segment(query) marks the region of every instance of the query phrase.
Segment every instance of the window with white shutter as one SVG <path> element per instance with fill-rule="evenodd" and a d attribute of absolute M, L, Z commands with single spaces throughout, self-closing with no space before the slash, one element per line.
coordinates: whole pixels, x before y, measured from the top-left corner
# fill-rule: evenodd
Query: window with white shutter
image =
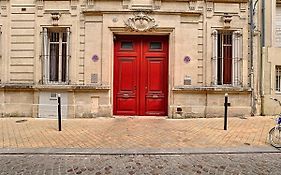
<path fill-rule="evenodd" d="M 2 57 L 2 48 L 3 50 L 2 45 L 2 38 L 1 25 L 0 28 L 0 84 L 2 81 L 2 77 L 3 71 L 2 66 L 3 68 L 2 62 L 3 64 Z"/>
<path fill-rule="evenodd" d="M 242 36 L 239 31 L 219 30 L 214 30 L 212 34 L 213 39 L 213 43 L 212 66 L 212 84 L 215 85 L 223 85 L 240 86 L 242 83 L 241 77 L 242 73 L 241 67 L 242 68 L 241 62 L 242 58 Z"/>
<path fill-rule="evenodd" d="M 69 50 L 70 33 L 69 28 L 43 28 L 43 82 L 46 84 L 53 84 L 51 83 L 60 84 L 65 84 L 69 82 L 69 68 L 70 48 Z"/>
<path fill-rule="evenodd" d="M 275 71 L 275 77 L 276 75 L 275 83 L 276 81 L 275 88 L 276 92 L 281 92 L 281 66 L 276 66 Z"/>
<path fill-rule="evenodd" d="M 281 47 L 281 6 L 279 5 L 276 6 L 276 11 L 275 26 L 275 43 L 276 47 Z"/>

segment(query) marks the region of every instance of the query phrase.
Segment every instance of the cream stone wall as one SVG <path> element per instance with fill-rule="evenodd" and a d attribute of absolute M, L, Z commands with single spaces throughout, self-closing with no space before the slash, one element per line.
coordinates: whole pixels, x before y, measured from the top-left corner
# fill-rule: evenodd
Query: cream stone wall
<path fill-rule="evenodd" d="M 281 100 L 280 92 L 275 91 L 276 84 L 275 78 L 276 80 L 275 74 L 276 66 L 280 66 L 281 64 L 280 58 L 281 48 L 272 47 L 268 47 L 266 51 L 264 53 L 264 58 L 266 58 L 264 66 L 264 82 L 263 86 L 264 90 L 264 111 L 263 111 L 265 115 L 270 115 L 280 113 L 281 111 L 279 104 L 271 99 L 271 98 L 275 98 L 279 100 Z"/>
<path fill-rule="evenodd" d="M 28 103 L 30 107 L 19 105 L 16 109 L 8 104 L 0 107 L 1 113 L 5 115 L 9 113 L 13 114 L 37 117 L 40 92 L 64 92 L 68 94 L 68 108 L 69 118 L 78 117 L 113 116 L 113 87 L 114 43 L 115 35 L 169 35 L 169 73 L 168 116 L 177 118 L 200 117 L 223 117 L 223 102 L 225 93 L 229 93 L 231 105 L 229 114 L 232 116 L 251 115 L 251 91 L 249 87 L 248 42 L 248 4 L 246 0 L 221 0 L 199 1 L 182 0 L 178 1 L 164 0 L 67 0 L 63 1 L 41 0 L 15 0 L 5 1 L 1 0 L 0 29 L 2 31 L 0 48 L 2 53 L 0 60 L 1 69 L 0 76 L 1 81 L 0 96 L 7 103 Z M 239 30 L 243 38 L 242 68 L 242 87 L 212 86 L 212 33 L 214 29 L 223 29 L 225 25 L 223 19 L 226 13 L 232 17 L 228 30 Z M 44 27 L 70 27 L 70 46 L 69 75 L 70 83 L 66 85 L 50 85 L 42 84 L 43 60 L 42 32 Z M 156 29 L 148 32 L 132 31 L 126 27 L 125 22 L 139 12 L 143 12 L 155 20 L 157 25 Z M 60 17 L 57 23 L 51 18 L 54 12 L 60 13 Z M 184 85 L 184 80 L 188 76 L 191 80 L 191 85 Z M 184 59 L 187 55 L 192 59 L 188 64 L 184 63 Z M 25 96 L 20 102 L 15 99 L 18 95 Z M 94 62 L 91 57 L 98 56 L 98 61 Z M 179 107 L 183 109 L 181 113 L 176 113 Z M 97 82 L 92 82 L 96 78 Z M 12 89 L 9 85 L 13 85 Z"/>
<path fill-rule="evenodd" d="M 1 102 L 1 109 L 0 107 L 1 112 L 1 116 L 6 117 L 17 117 L 19 116 L 28 117 L 32 116 L 33 108 L 35 107 L 33 102 L 34 98 L 33 93 L 29 90 L 23 90 L 19 91 L 15 89 L 14 90 L 10 89 L 9 90 L 5 90 L 1 92 L 2 97 L 0 98 Z"/>
<path fill-rule="evenodd" d="M 275 98 L 281 101 L 281 94 L 275 91 L 276 83 L 276 76 L 275 78 L 276 72 L 276 66 L 281 66 L 280 52 L 281 54 L 281 48 L 278 48 L 275 43 L 275 27 L 276 21 L 275 17 L 276 13 L 276 5 L 281 4 L 281 0 L 274 0 L 270 1 L 265 1 L 265 22 L 264 26 L 265 32 L 265 43 L 263 48 L 258 53 L 258 59 L 261 59 L 262 69 L 260 80 L 262 82 L 260 87 L 261 89 L 261 94 L 262 99 L 261 103 L 262 107 L 261 115 L 271 115 L 276 114 L 281 112 L 281 108 L 278 103 L 272 100 L 271 98 Z M 259 12 L 257 16 L 258 20 L 262 18 L 261 10 L 257 12 Z M 258 24 L 258 29 L 262 31 L 262 24 L 257 22 Z M 259 3 L 259 8 L 261 8 L 262 3 Z"/>

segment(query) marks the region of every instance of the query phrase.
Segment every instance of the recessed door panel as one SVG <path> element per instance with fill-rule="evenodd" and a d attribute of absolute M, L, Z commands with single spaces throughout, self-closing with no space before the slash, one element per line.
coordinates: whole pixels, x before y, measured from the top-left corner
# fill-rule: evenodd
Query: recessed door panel
<path fill-rule="evenodd" d="M 116 105 L 118 106 L 116 106 L 118 110 L 115 112 L 118 113 L 120 115 L 136 115 L 136 102 L 135 97 L 125 97 L 127 98 L 121 97 L 119 96 L 117 99 L 117 103 Z"/>
<path fill-rule="evenodd" d="M 166 101 L 166 80 L 165 62 L 165 58 L 146 58 L 146 71 L 145 88 L 147 90 L 145 96 L 145 107 L 146 105 L 145 115 L 164 115 L 165 113 L 166 105 L 165 101 Z"/>
<path fill-rule="evenodd" d="M 136 92 L 137 80 L 137 72 L 136 57 L 127 58 L 122 57 L 118 57 L 118 65 L 117 70 L 118 76 L 116 81 L 118 86 L 117 88 L 118 90 L 116 96 L 117 103 L 116 106 L 117 112 L 120 114 L 134 115 L 136 114 L 137 106 L 137 96 Z"/>
<path fill-rule="evenodd" d="M 136 78 L 137 74 L 136 67 L 136 59 L 134 58 L 120 58 L 119 61 L 119 83 L 119 89 L 120 91 L 133 93 L 134 89 L 136 85 Z"/>
<path fill-rule="evenodd" d="M 153 115 L 157 116 L 162 115 L 167 115 L 168 73 L 168 37 L 156 36 L 117 36 L 115 42 L 114 75 L 114 115 Z"/>
<path fill-rule="evenodd" d="M 163 86 L 165 85 L 161 82 L 163 82 L 163 78 L 165 78 L 164 71 L 164 66 L 163 59 L 151 58 L 147 58 L 147 79 L 148 91 L 151 92 L 158 92 L 163 91 Z"/>
<path fill-rule="evenodd" d="M 148 97 L 147 96 L 146 103 L 146 115 L 156 115 L 154 116 L 161 115 L 165 115 L 165 114 L 163 109 L 165 104 L 164 102 L 164 98 L 165 97 L 161 98 L 159 96 L 155 98 L 152 96 Z"/>

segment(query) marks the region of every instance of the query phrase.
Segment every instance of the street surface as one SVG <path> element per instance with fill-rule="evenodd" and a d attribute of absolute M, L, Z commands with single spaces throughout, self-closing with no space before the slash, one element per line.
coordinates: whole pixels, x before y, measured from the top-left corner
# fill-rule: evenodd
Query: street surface
<path fill-rule="evenodd" d="M 106 174 L 135 175 L 150 174 L 154 175 L 161 174 L 169 175 L 192 174 L 223 174 L 227 175 L 230 174 L 234 175 L 245 174 L 266 174 L 279 175 L 281 172 L 281 153 L 245 153 L 243 154 L 197 154 L 175 155 L 55 155 L 45 154 L 1 155 L 0 161 L 1 175 L 11 174 L 15 175 L 19 174 L 28 175 L 38 175 L 77 174 L 102 175 Z"/>
<path fill-rule="evenodd" d="M 145 148 L 158 149 L 197 148 L 234 148 L 246 146 L 259 147 L 271 146 L 268 143 L 268 131 L 275 125 L 273 117 L 268 117 L 228 118 L 228 131 L 223 130 L 224 118 L 210 118 L 178 120 L 162 119 L 115 118 L 78 119 L 71 119 L 63 120 L 62 125 L 62 130 L 60 133 L 57 128 L 57 120 L 26 118 L 0 118 L 0 148 L 95 148 L 132 149 L 140 149 Z"/>

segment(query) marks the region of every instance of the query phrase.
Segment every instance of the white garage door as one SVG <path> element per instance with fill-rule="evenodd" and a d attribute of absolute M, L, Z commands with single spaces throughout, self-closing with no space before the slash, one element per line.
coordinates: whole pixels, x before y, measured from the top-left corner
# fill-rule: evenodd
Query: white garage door
<path fill-rule="evenodd" d="M 67 93 L 51 92 L 40 92 L 39 99 L 39 118 L 56 118 L 58 117 L 57 106 L 58 103 L 57 98 L 57 94 L 61 94 L 62 113 L 62 118 L 67 118 L 67 113 L 68 95 Z"/>

